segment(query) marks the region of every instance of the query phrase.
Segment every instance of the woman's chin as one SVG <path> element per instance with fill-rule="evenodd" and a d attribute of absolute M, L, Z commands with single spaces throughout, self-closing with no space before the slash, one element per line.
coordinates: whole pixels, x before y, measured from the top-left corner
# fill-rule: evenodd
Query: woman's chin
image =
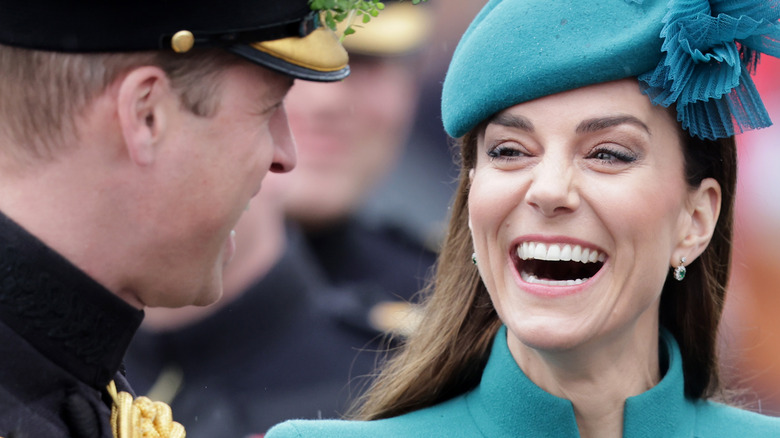
<path fill-rule="evenodd" d="M 509 346 L 516 342 L 516 347 L 528 348 L 539 351 L 560 352 L 571 350 L 587 342 L 590 338 L 588 330 L 577 326 L 570 321 L 561 320 L 552 322 L 549 317 L 544 321 L 533 323 L 533 318 L 529 319 L 524 318 L 524 321 L 515 324 L 511 321 L 507 322 Z"/>

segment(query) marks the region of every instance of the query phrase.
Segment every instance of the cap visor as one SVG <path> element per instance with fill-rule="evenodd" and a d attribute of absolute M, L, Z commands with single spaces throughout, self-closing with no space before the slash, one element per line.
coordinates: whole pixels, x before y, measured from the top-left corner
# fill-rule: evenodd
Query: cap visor
<path fill-rule="evenodd" d="M 290 37 L 277 40 L 267 41 L 248 44 L 239 44 L 226 48 L 230 51 L 251 61 L 278 72 L 300 79 L 312 81 L 329 82 L 342 80 L 348 76 L 350 72 L 347 53 L 333 32 L 324 28 L 319 28 L 305 37 Z"/>

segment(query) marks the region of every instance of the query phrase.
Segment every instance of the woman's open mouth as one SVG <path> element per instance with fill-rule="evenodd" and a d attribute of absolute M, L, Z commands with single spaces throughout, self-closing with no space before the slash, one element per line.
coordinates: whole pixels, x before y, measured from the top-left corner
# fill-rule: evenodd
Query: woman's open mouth
<path fill-rule="evenodd" d="M 523 242 L 517 246 L 513 256 L 513 260 L 522 280 L 528 283 L 552 286 L 570 286 L 583 284 L 596 274 L 603 266 L 607 258 L 606 254 L 596 249 L 572 244 L 554 244 L 535 242 Z"/>

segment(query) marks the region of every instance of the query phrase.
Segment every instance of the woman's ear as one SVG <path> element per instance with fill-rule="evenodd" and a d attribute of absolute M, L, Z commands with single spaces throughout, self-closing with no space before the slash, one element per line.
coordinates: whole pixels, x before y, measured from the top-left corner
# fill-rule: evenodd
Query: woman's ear
<path fill-rule="evenodd" d="M 469 183 L 473 182 L 474 172 L 475 174 L 475 169 L 473 168 L 472 167 L 469 171 Z M 469 213 L 468 220 L 468 226 L 469 230 L 472 230 L 472 224 L 470 215 Z"/>
<path fill-rule="evenodd" d="M 118 88 L 117 105 L 118 117 L 123 138 L 129 155 L 132 161 L 139 165 L 149 165 L 154 161 L 158 143 L 165 129 L 166 113 L 166 104 L 172 93 L 167 76 L 160 68 L 151 66 L 143 66 L 133 70 L 122 79 Z"/>
<path fill-rule="evenodd" d="M 721 188 L 718 182 L 712 178 L 706 178 L 701 182 L 700 186 L 689 194 L 688 209 L 689 219 L 681 239 L 670 263 L 671 266 L 678 266 L 683 256 L 688 264 L 701 255 L 709 244 L 719 217 L 722 198 Z"/>

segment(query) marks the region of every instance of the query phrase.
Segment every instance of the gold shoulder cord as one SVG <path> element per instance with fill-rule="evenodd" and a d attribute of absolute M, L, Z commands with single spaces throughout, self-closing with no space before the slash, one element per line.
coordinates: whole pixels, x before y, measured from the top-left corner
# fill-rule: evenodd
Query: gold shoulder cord
<path fill-rule="evenodd" d="M 108 386 L 108 392 L 113 400 L 110 423 L 115 438 L 185 438 L 185 430 L 183 426 L 173 420 L 171 408 L 167 404 L 160 402 L 154 402 L 146 397 L 139 397 L 134 400 L 128 392 L 117 392 L 115 382 L 111 381 Z"/>

